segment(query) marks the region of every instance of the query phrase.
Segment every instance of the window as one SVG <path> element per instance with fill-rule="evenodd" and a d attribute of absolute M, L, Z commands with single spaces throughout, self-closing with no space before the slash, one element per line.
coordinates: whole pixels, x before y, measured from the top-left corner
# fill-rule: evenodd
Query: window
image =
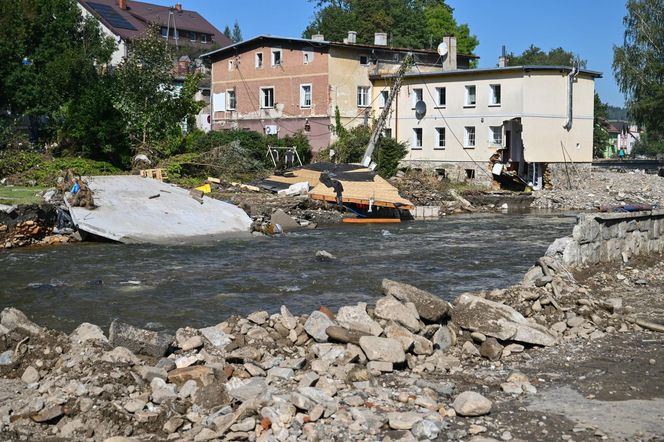
<path fill-rule="evenodd" d="M 444 87 L 437 87 L 436 90 L 436 101 L 437 99 L 436 106 L 439 107 L 445 107 L 446 105 L 446 88 Z"/>
<path fill-rule="evenodd" d="M 468 179 L 474 179 L 475 177 L 475 170 L 473 169 L 465 169 L 466 177 Z"/>
<path fill-rule="evenodd" d="M 464 147 L 469 148 L 474 148 L 476 143 L 475 134 L 476 136 L 475 127 L 473 126 L 468 126 L 464 127 Z"/>
<path fill-rule="evenodd" d="M 423 97 L 423 89 L 419 88 L 414 88 L 412 94 L 412 108 L 415 108 L 417 102 L 422 101 Z"/>
<path fill-rule="evenodd" d="M 434 149 L 444 149 L 445 147 L 445 128 L 443 127 L 438 127 L 440 128 L 436 128 L 436 141 Z"/>
<path fill-rule="evenodd" d="M 168 37 L 169 32 L 167 27 L 162 27 L 160 28 L 161 34 L 161 36 L 165 38 L 169 38 Z"/>
<path fill-rule="evenodd" d="M 261 108 L 273 108 L 274 106 L 274 88 L 270 87 L 265 87 L 267 88 L 261 88 L 260 93 L 261 91 Z"/>
<path fill-rule="evenodd" d="M 476 104 L 476 86 L 472 85 L 474 86 L 465 86 L 465 106 L 475 106 Z"/>
<path fill-rule="evenodd" d="M 501 103 L 501 85 L 499 84 L 492 84 L 494 85 L 490 85 L 490 105 L 495 106 L 499 106 Z"/>
<path fill-rule="evenodd" d="M 386 106 L 389 96 L 389 91 L 385 90 L 384 90 L 380 92 L 379 102 L 379 106 L 380 108 L 384 108 Z"/>
<path fill-rule="evenodd" d="M 273 67 L 278 66 L 280 66 L 282 62 L 282 53 L 281 49 L 272 49 L 271 54 L 272 58 L 271 62 Z"/>
<path fill-rule="evenodd" d="M 421 149 L 423 144 L 423 132 L 422 128 L 414 128 L 413 131 L 413 149 Z"/>
<path fill-rule="evenodd" d="M 370 103 L 369 97 L 370 95 L 370 87 L 366 86 L 359 86 L 357 89 L 357 103 L 358 107 L 368 107 Z"/>
<path fill-rule="evenodd" d="M 502 126 L 490 126 L 489 129 L 489 143 L 492 144 L 498 145 L 502 145 Z"/>
<path fill-rule="evenodd" d="M 361 65 L 365 66 L 369 64 L 369 57 L 365 55 L 361 55 L 359 58 L 360 65 Z"/>
<path fill-rule="evenodd" d="M 259 69 L 263 67 L 263 53 L 261 52 L 255 54 L 255 66 L 258 70 Z"/>
<path fill-rule="evenodd" d="M 202 43 L 207 43 L 209 39 L 208 38 L 208 34 L 201 34 L 200 38 Z"/>
<path fill-rule="evenodd" d="M 314 57 L 314 53 L 312 48 L 305 48 L 303 51 L 303 60 L 304 64 L 308 64 L 312 62 L 313 62 Z"/>
<path fill-rule="evenodd" d="M 235 90 L 228 90 L 226 91 L 227 101 L 227 109 L 230 110 L 235 110 L 236 108 L 236 95 Z"/>
<path fill-rule="evenodd" d="M 228 70 L 230 71 L 234 70 L 234 63 L 235 65 L 234 59 L 233 61 L 232 59 L 228 61 Z"/>
<path fill-rule="evenodd" d="M 383 131 L 383 137 L 388 138 L 392 138 L 392 129 L 390 128 L 385 128 Z"/>
<path fill-rule="evenodd" d="M 196 42 L 197 40 L 197 34 L 194 32 L 190 32 L 190 41 L 192 42 Z"/>
<path fill-rule="evenodd" d="M 311 84 L 304 84 L 300 86 L 300 106 L 304 108 L 310 108 L 312 105 L 312 88 Z"/>

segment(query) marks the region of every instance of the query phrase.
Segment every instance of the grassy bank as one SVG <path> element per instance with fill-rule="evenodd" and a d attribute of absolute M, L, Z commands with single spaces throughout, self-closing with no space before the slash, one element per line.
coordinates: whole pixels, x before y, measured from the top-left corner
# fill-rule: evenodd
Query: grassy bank
<path fill-rule="evenodd" d="M 40 203 L 43 199 L 36 195 L 46 188 L 37 186 L 33 187 L 11 186 L 4 187 L 0 187 L 0 204 L 15 205 L 24 205 Z"/>

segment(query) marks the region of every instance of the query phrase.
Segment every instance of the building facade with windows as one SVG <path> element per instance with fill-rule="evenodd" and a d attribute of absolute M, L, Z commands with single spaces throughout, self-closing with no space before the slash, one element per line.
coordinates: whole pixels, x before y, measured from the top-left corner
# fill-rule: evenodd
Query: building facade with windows
<path fill-rule="evenodd" d="M 348 128 L 367 123 L 372 116 L 374 96 L 370 75 L 393 73 L 400 65 L 407 53 L 412 52 L 420 69 L 426 71 L 440 70 L 453 63 L 441 59 L 435 51 L 394 48 L 387 46 L 387 35 L 376 33 L 374 45 L 356 44 L 355 33 L 350 32 L 345 42 L 328 42 L 320 35 L 307 39 L 260 36 L 205 54 L 210 59 L 212 68 L 212 125 L 214 130 L 244 128 L 282 137 L 302 132 L 308 137 L 314 151 L 326 148 L 334 139 L 335 112 L 338 108 L 341 124 Z M 468 68 L 474 56 L 456 56 L 453 64 L 454 68 Z"/>
<path fill-rule="evenodd" d="M 453 180 L 473 179 L 488 183 L 492 182 L 496 171 L 499 175 L 503 168 L 516 174 L 536 188 L 543 186 L 546 170 L 555 173 L 573 162 L 578 173 L 580 164 L 588 166 L 592 163 L 594 82 L 602 74 L 588 70 L 574 71 L 568 66 L 520 66 L 407 74 L 386 125 L 388 134 L 408 144 L 409 152 L 402 163 L 410 167 L 433 169 Z M 375 94 L 382 94 L 394 79 L 389 75 L 372 76 Z M 423 116 L 414 109 L 418 101 L 423 101 L 427 108 Z M 381 96 L 377 95 L 376 112 L 380 108 Z"/>

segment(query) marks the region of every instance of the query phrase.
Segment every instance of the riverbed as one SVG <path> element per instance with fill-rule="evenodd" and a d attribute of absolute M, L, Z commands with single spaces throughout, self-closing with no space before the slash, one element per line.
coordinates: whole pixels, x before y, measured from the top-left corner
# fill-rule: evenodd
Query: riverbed
<path fill-rule="evenodd" d="M 361 301 L 370 302 L 379 297 L 381 280 L 385 277 L 413 284 L 449 300 L 466 291 L 505 287 L 516 283 L 555 238 L 570 234 L 576 217 L 561 214 L 517 213 L 454 216 L 431 222 L 409 222 L 396 225 L 337 226 L 293 233 L 281 236 L 226 240 L 207 245 L 181 246 L 129 245 L 103 243 L 83 243 L 64 247 L 19 249 L 0 252 L 0 307 L 12 306 L 20 309 L 40 324 L 68 332 L 82 322 L 90 322 L 105 327 L 115 318 L 143 327 L 172 331 L 184 325 L 200 327 L 216 324 L 234 314 L 246 315 L 257 310 L 277 311 L 282 304 L 300 315 L 324 305 L 332 309 Z M 317 262 L 315 255 L 318 250 L 326 250 L 338 258 L 328 262 Z"/>

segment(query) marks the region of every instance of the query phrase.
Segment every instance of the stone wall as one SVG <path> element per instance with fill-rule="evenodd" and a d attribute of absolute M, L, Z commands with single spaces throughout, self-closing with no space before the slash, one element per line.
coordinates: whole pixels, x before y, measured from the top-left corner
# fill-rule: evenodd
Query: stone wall
<path fill-rule="evenodd" d="M 590 180 L 592 171 L 592 163 L 547 163 L 545 175 L 545 184 L 551 185 L 553 189 L 584 189 L 586 183 Z"/>
<path fill-rule="evenodd" d="M 546 255 L 560 259 L 567 265 L 574 267 L 583 267 L 595 264 L 617 262 L 627 262 L 633 257 L 664 252 L 664 208 L 659 210 L 625 213 L 600 213 L 579 215 L 577 223 L 574 228 L 571 236 L 558 239 L 547 250 Z"/>
<path fill-rule="evenodd" d="M 407 160 L 402 160 L 400 166 L 418 170 L 435 171 L 451 181 L 456 182 L 467 182 L 488 187 L 489 188 L 494 181 L 487 163 L 475 162 L 470 161 L 462 162 L 447 162 Z"/>

